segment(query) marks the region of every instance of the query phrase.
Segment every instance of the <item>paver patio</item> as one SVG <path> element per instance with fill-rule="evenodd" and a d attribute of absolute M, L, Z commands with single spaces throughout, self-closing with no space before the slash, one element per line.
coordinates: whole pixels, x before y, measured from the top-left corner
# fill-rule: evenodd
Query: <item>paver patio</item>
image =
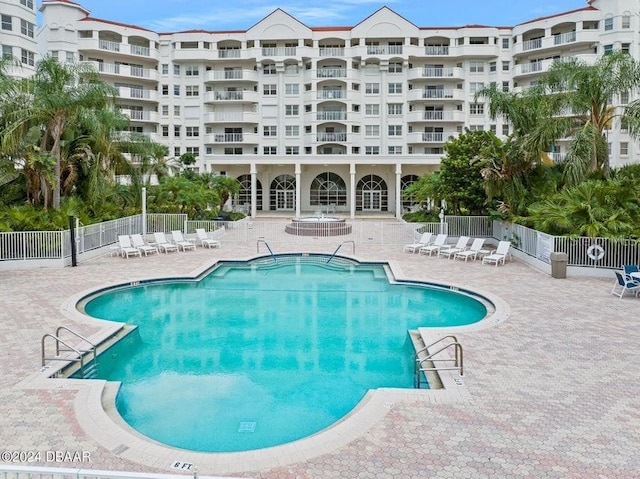
<path fill-rule="evenodd" d="M 233 472 L 199 469 L 200 474 L 272 478 L 640 478 L 640 299 L 629 296 L 621 300 L 609 294 L 614 279 L 574 278 L 555 280 L 516 260 L 499 267 L 401 253 L 402 247 L 357 246 L 356 259 L 392 261 L 403 278 L 458 284 L 480 289 L 501 297 L 511 308 L 511 316 L 506 322 L 484 330 L 457 334 L 464 347 L 468 401 L 433 403 L 421 401 L 396 402 L 358 438 L 318 456 L 300 460 L 281 458 L 281 465 Z M 220 249 L 125 259 L 105 255 L 73 268 L 0 272 L 0 413 L 1 451 L 89 451 L 89 462 L 47 462 L 50 466 L 175 473 L 166 462 L 151 467 L 116 448 L 107 449 L 85 430 L 73 411 L 80 392 L 70 388 L 30 389 L 20 382 L 40 370 L 40 338 L 63 323 L 88 336 L 97 332 L 103 325 L 66 318 L 60 307 L 71 297 L 89 288 L 164 275 L 190 274 L 222 258 L 241 259 L 255 255 L 256 244 L 235 244 L 227 238 Z M 292 250 L 332 253 L 333 249 L 325 244 Z M 288 249 L 279 244 L 276 253 Z"/>

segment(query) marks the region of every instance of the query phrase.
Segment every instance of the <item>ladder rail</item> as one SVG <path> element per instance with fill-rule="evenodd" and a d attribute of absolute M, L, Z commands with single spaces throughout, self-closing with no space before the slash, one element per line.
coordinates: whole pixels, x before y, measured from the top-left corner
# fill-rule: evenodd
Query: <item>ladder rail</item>
<path fill-rule="evenodd" d="M 256 241 L 256 252 L 259 253 L 259 247 L 261 243 L 265 243 L 264 244 L 267 248 L 275 263 L 277 263 L 277 261 L 276 257 L 271 248 L 267 242 L 264 238 L 261 238 Z"/>
<path fill-rule="evenodd" d="M 421 381 L 421 374 L 427 371 L 431 371 L 435 372 L 440 371 L 451 370 L 458 371 L 460 376 L 464 376 L 464 372 L 463 349 L 461 344 L 457 340 L 443 345 L 435 351 L 429 353 L 428 348 L 440 343 L 445 339 L 455 338 L 455 336 L 450 335 L 439 339 L 430 345 L 423 348 L 415 354 L 414 372 L 415 376 L 414 381 L 414 386 L 419 389 Z M 453 347 L 454 349 L 454 358 L 433 358 L 438 354 Z M 439 366 L 433 363 L 444 363 L 446 362 L 454 362 L 453 366 Z M 429 362 L 433 364 L 433 367 L 424 367 L 422 363 Z M 426 351 L 428 354 L 420 358 L 419 354 Z"/>
<path fill-rule="evenodd" d="M 80 369 L 82 374 L 84 375 L 84 362 L 83 353 L 88 351 L 79 350 L 71 346 L 59 337 L 49 333 L 43 335 L 41 342 L 41 364 L 43 368 L 46 364 L 46 361 L 67 361 L 80 362 Z M 46 338 L 52 338 L 56 343 L 56 356 L 50 357 L 45 356 L 45 350 Z M 69 349 L 63 351 L 73 352 L 78 356 L 75 358 L 62 358 L 58 357 L 60 349 L 58 343 L 61 343 Z"/>
<path fill-rule="evenodd" d="M 327 261 L 327 265 L 336 255 L 343 245 L 346 244 L 351 243 L 353 246 L 353 250 L 352 254 L 355 255 L 355 251 L 356 247 L 355 242 L 354 240 L 348 240 L 339 244 L 333 253 Z"/>
<path fill-rule="evenodd" d="M 97 358 L 96 351 L 97 348 L 95 344 L 88 339 L 82 335 L 71 329 L 65 326 L 59 326 L 56 330 L 55 337 L 60 337 L 60 332 L 64 330 L 70 333 L 80 339 L 84 341 L 92 347 L 88 350 L 79 350 L 85 353 L 92 352 L 94 362 L 98 363 L 97 362 Z M 59 342 L 56 342 L 56 355 L 59 355 Z"/>

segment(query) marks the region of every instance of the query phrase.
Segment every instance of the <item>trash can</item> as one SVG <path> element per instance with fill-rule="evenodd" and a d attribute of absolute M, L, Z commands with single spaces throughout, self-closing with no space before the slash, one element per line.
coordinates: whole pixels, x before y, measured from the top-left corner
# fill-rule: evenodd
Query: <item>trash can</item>
<path fill-rule="evenodd" d="M 557 252 L 550 253 L 551 271 L 551 277 L 558 279 L 565 279 L 567 270 L 568 257 L 567 253 Z"/>

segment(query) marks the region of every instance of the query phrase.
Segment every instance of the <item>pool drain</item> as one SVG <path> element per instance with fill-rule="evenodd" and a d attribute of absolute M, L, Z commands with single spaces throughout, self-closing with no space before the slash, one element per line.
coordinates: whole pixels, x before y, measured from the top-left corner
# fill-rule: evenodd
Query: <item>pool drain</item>
<path fill-rule="evenodd" d="M 238 430 L 239 433 L 251 433 L 255 432 L 255 430 L 256 422 L 240 422 Z"/>

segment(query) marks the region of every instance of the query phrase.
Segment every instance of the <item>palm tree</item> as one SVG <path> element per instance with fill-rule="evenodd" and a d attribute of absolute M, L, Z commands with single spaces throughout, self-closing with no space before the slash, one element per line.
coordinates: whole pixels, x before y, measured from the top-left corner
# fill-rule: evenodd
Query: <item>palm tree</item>
<path fill-rule="evenodd" d="M 212 187 L 219 197 L 219 209 L 221 212 L 230 197 L 239 194 L 240 190 L 240 184 L 236 178 L 220 175 L 216 175 L 213 179 Z"/>
<path fill-rule="evenodd" d="M 11 102 L 16 105 L 8 119 L 7 128 L 2 132 L 4 145 L 15 143 L 29 125 L 42 125 L 43 131 L 40 141 L 40 148 L 43 153 L 48 153 L 56 159 L 54 170 L 55 183 L 52 189 L 52 207 L 60 208 L 62 159 L 62 139 L 66 130 L 84 124 L 89 124 L 88 119 L 102 109 L 108 108 L 113 97 L 114 89 L 100 80 L 96 72 L 80 64 L 62 64 L 53 58 L 46 58 L 37 63 L 34 77 L 20 81 L 19 95 Z"/>

